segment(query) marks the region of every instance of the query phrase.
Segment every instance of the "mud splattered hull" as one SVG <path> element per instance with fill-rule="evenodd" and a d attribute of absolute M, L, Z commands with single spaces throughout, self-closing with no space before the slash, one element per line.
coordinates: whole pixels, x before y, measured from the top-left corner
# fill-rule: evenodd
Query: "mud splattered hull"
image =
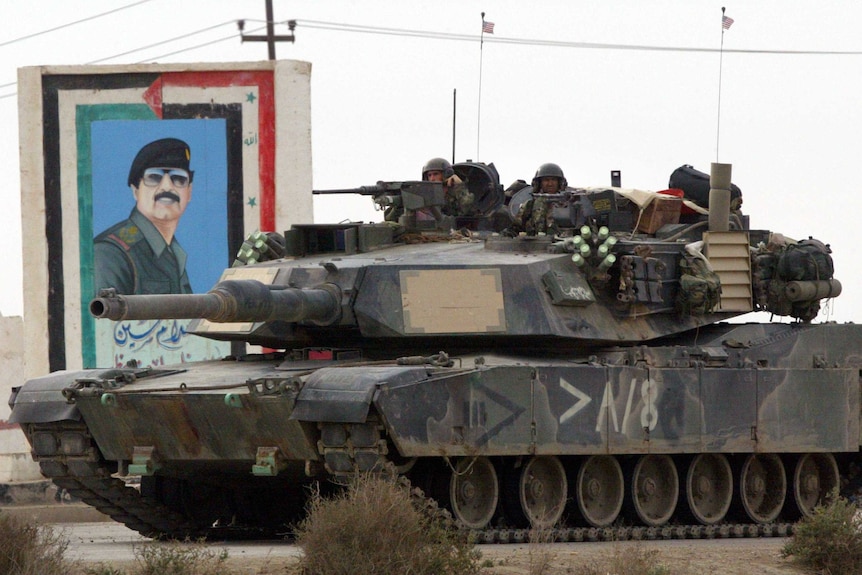
<path fill-rule="evenodd" d="M 283 531 L 301 512 L 311 482 L 392 467 L 450 507 L 465 525 L 479 530 L 500 522 L 513 528 L 553 525 L 560 529 L 611 529 L 622 523 L 656 529 L 671 525 L 699 525 L 711 532 L 728 523 L 774 525 L 809 512 L 844 477 L 854 487 L 860 441 L 860 325 L 721 324 L 702 331 L 694 341 L 601 350 L 588 357 L 545 358 L 476 354 L 441 363 L 440 355 L 373 362 L 291 362 L 284 358 L 200 363 L 161 370 L 97 370 L 56 374 L 28 382 L 14 396 L 12 420 L 22 424 L 44 473 L 81 499 L 144 534 L 260 537 Z M 124 478 L 141 475 L 140 489 L 129 487 Z M 760 533 L 764 528 L 742 528 L 744 533 Z"/>

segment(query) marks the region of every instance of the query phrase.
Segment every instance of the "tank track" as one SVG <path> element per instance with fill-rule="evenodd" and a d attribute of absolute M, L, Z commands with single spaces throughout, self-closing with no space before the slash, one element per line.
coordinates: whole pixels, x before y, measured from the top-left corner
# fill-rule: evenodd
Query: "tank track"
<path fill-rule="evenodd" d="M 258 529 L 245 527 L 223 526 L 202 527 L 191 522 L 186 517 L 151 497 L 146 497 L 137 489 L 128 485 L 123 480 L 113 476 L 115 465 L 102 459 L 92 438 L 83 422 L 65 421 L 28 425 L 27 435 L 31 437 L 33 433 L 52 433 L 60 446 L 60 434 L 73 433 L 85 437 L 89 444 L 83 453 L 73 455 L 63 454 L 39 454 L 35 446 L 33 453 L 40 465 L 41 472 L 58 487 L 64 489 L 72 496 L 138 533 L 150 538 L 191 539 L 205 538 L 239 540 L 272 537 L 274 534 Z"/>
<path fill-rule="evenodd" d="M 142 495 L 140 491 L 114 476 L 113 464 L 101 458 L 84 422 L 65 421 L 30 425 L 28 429 L 29 437 L 35 432 L 53 434 L 59 446 L 61 433 L 73 433 L 85 438 L 89 443 L 83 453 L 73 455 L 63 454 L 39 454 L 34 447 L 34 455 L 39 462 L 42 473 L 71 495 L 138 533 L 151 538 L 204 538 L 226 540 L 270 539 L 278 536 L 270 530 L 251 527 L 219 526 L 204 527 L 196 525 L 183 515 L 153 498 Z M 557 528 L 541 533 L 542 542 L 597 542 L 604 541 L 784 537 L 791 535 L 794 529 L 793 523 L 753 524 L 736 523 L 715 525 L 666 525 L 661 527 L 613 526 L 602 528 Z M 535 533 L 529 529 L 488 528 L 471 532 L 477 544 L 508 544 L 529 543 Z"/>
<path fill-rule="evenodd" d="M 793 523 L 775 523 L 773 524 L 741 524 L 699 525 L 667 525 L 660 527 L 627 526 L 598 528 L 556 528 L 538 536 L 542 542 L 594 542 L 672 540 L 687 539 L 713 539 L 775 537 L 786 537 L 792 535 L 795 527 Z M 479 544 L 511 544 L 530 543 L 535 535 L 530 529 L 486 529 L 473 532 L 475 541 Z"/>

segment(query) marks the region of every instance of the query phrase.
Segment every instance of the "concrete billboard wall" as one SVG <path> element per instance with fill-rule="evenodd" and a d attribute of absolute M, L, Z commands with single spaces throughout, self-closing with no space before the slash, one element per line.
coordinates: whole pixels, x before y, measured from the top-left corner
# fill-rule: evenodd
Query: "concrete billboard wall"
<path fill-rule="evenodd" d="M 86 306 L 95 295 L 94 238 L 136 208 L 137 189 L 129 186 L 135 161 L 148 144 L 173 137 L 187 143 L 188 171 L 194 173 L 188 194 L 191 198 L 175 233 L 187 255 L 186 266 L 193 293 L 204 293 L 217 282 L 222 269 L 229 267 L 244 237 L 254 230 L 284 231 L 294 223 L 313 221 L 310 107 L 310 63 L 284 60 L 249 63 L 31 67 L 18 70 L 19 131 L 24 277 L 24 317 L 0 319 L 0 342 L 3 346 L 0 391 L 0 483 L 38 478 L 38 469 L 29 459 L 29 449 L 18 427 L 7 424 L 10 390 L 28 379 L 63 369 L 110 367 L 134 359 L 142 365 L 157 365 L 227 355 L 230 345 L 188 335 L 182 322 L 94 322 Z"/>
<path fill-rule="evenodd" d="M 185 267 L 194 293 L 205 293 L 230 264 L 245 235 L 257 229 L 283 231 L 293 223 L 311 221 L 310 63 L 294 61 L 268 62 L 219 64 L 45 67 L 21 68 L 18 79 L 24 262 L 27 268 L 24 281 L 25 375 L 30 377 L 61 369 L 115 366 L 134 358 L 142 365 L 157 365 L 223 356 L 230 350 L 227 344 L 189 336 L 181 322 L 95 322 L 86 307 L 101 286 L 95 285 L 94 236 L 127 218 L 137 198 L 130 189 L 131 165 L 147 144 L 172 137 L 187 143 L 194 191 L 175 233 L 187 256 Z"/>

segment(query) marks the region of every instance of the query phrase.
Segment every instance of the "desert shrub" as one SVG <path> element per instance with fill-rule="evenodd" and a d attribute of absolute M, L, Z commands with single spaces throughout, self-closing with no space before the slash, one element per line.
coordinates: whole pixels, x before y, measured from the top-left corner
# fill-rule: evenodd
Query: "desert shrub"
<path fill-rule="evenodd" d="M 87 567 L 84 571 L 85 575 L 126 575 L 126 572 L 120 569 L 111 566 L 106 564 L 99 564 L 93 567 Z"/>
<path fill-rule="evenodd" d="M 227 570 L 224 564 L 228 557 L 227 550 L 216 550 L 209 548 L 202 543 L 184 543 L 173 542 L 169 543 L 153 543 L 145 544 L 135 547 L 134 551 L 136 566 L 135 575 L 208 575 L 216 573 L 225 573 Z"/>
<path fill-rule="evenodd" d="M 149 542 L 134 547 L 135 564 L 131 571 L 127 572 L 105 564 L 100 564 L 86 570 L 86 575 L 228 575 L 238 572 L 227 568 L 228 553 L 225 549 L 217 550 L 209 548 L 202 542 L 172 542 Z"/>
<path fill-rule="evenodd" d="M 796 526 L 792 539 L 783 547 L 783 555 L 808 568 L 827 574 L 862 573 L 862 518 L 856 505 L 839 496 L 837 492 L 832 493 L 826 505 L 816 507 L 812 516 L 803 518 Z"/>
<path fill-rule="evenodd" d="M 660 562 L 658 549 L 650 549 L 640 543 L 621 544 L 617 543 L 613 545 L 613 550 L 608 557 L 601 561 L 595 561 L 585 566 L 580 567 L 574 570 L 575 575 L 606 575 L 610 573 L 617 575 L 672 575 L 671 569 Z"/>
<path fill-rule="evenodd" d="M 392 478 L 365 474 L 353 477 L 342 491 L 330 497 L 324 497 L 318 492 L 313 493 L 308 505 L 308 515 L 296 528 L 297 543 L 305 554 L 301 562 L 303 573 L 315 575 L 351 575 L 360 572 L 369 575 L 401 575 L 407 573 L 418 575 L 447 573 L 453 575 L 472 574 L 480 572 L 480 556 L 466 532 L 458 530 L 448 513 L 438 508 L 435 502 L 422 496 L 420 492 Z"/>
<path fill-rule="evenodd" d="M 68 539 L 56 532 L 51 527 L 37 525 L 0 512 L 0 573 L 7 575 L 65 575 L 75 570 L 74 563 L 64 558 L 68 546 Z"/>
<path fill-rule="evenodd" d="M 552 565 L 556 555 L 551 548 L 554 541 L 554 534 L 552 530 L 548 529 L 531 529 L 529 534 L 528 557 L 528 575 L 546 575 L 552 573 Z"/>

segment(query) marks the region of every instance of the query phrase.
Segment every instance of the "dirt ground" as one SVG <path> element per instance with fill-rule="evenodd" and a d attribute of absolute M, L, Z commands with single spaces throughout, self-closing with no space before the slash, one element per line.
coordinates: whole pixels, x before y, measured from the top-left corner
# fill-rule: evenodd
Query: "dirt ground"
<path fill-rule="evenodd" d="M 485 545 L 479 547 L 486 575 L 643 575 L 645 570 L 620 571 L 617 566 L 621 563 L 631 566 L 639 559 L 653 554 L 657 564 L 667 568 L 659 573 L 671 575 L 802 575 L 805 571 L 780 555 L 787 539 L 775 538 L 735 539 L 602 543 L 575 543 L 544 545 Z M 265 559 L 231 555 L 227 562 L 228 567 L 246 575 L 299 575 L 298 559 L 281 557 Z M 132 566 L 112 563 L 113 567 L 128 568 Z M 357 567 L 357 575 L 363 570 Z"/>
<path fill-rule="evenodd" d="M 768 539 L 636 542 L 508 546 L 482 546 L 483 558 L 492 560 L 493 566 L 488 572 L 497 575 L 571 574 L 576 575 L 613 575 L 620 564 L 632 566 L 639 560 L 654 555 L 655 562 L 667 568 L 668 575 L 785 575 L 806 573 L 781 556 L 781 551 L 787 539 Z M 633 570 L 631 575 L 647 572 Z"/>

